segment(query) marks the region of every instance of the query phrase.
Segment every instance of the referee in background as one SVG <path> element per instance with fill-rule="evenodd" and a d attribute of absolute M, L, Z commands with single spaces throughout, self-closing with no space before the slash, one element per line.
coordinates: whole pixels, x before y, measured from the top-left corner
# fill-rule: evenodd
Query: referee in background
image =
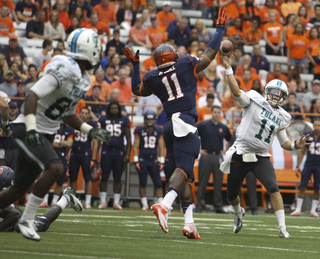
<path fill-rule="evenodd" d="M 211 112 L 212 116 L 211 120 L 205 121 L 199 124 L 198 128 L 198 132 L 201 139 L 201 148 L 200 153 L 201 155 L 199 163 L 199 183 L 197 197 L 197 201 L 196 212 L 200 212 L 203 210 L 207 210 L 205 203 L 205 196 L 206 188 L 211 172 L 213 173 L 214 181 L 214 196 L 213 203 L 216 213 L 226 213 L 223 208 L 222 187 L 223 173 L 219 170 L 220 164 L 222 161 L 222 154 L 226 152 L 230 146 L 231 134 L 228 127 L 224 124 L 220 123 L 219 120 L 221 113 L 221 108 L 218 106 L 213 106 Z M 224 151 L 223 147 L 223 138 L 228 142 Z"/>

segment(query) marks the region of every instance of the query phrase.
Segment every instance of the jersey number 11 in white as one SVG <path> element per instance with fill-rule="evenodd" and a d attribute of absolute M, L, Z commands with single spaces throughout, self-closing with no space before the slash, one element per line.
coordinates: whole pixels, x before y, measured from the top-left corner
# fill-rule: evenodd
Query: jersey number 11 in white
<path fill-rule="evenodd" d="M 177 77 L 176 73 L 173 73 L 170 78 L 173 82 L 176 89 L 176 96 L 174 96 L 168 80 L 168 77 L 166 76 L 162 78 L 162 82 L 165 86 L 169 96 L 168 101 L 171 101 L 177 98 L 180 98 L 184 96 L 184 94 L 182 92 L 180 84 Z"/>

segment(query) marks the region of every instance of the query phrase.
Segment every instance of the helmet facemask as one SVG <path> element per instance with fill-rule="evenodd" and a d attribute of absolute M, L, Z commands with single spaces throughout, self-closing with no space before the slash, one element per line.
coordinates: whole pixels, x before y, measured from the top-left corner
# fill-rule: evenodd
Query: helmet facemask
<path fill-rule="evenodd" d="M 274 87 L 269 87 L 265 89 L 266 99 L 272 107 L 273 106 L 281 106 L 284 100 L 286 100 L 287 96 L 287 94 L 283 89 Z M 273 97 L 274 96 L 278 96 L 279 98 L 278 100 L 274 100 Z"/>

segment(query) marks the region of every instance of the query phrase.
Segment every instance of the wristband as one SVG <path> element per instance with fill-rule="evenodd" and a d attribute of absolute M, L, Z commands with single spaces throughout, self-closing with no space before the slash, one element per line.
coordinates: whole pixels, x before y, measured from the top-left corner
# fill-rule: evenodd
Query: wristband
<path fill-rule="evenodd" d="M 34 130 L 37 131 L 36 122 L 36 118 L 35 114 L 31 114 L 33 113 L 26 115 L 25 118 L 26 131 Z"/>
<path fill-rule="evenodd" d="M 134 163 L 138 163 L 139 161 L 139 157 L 137 156 L 135 156 L 133 157 Z"/>
<path fill-rule="evenodd" d="M 9 122 L 8 120 L 6 121 L 2 120 L 2 124 L 3 126 L 7 126 Z"/>
<path fill-rule="evenodd" d="M 295 148 L 295 143 L 292 143 L 291 146 L 292 151 L 298 150 Z"/>
<path fill-rule="evenodd" d="M 90 130 L 93 128 L 92 126 L 84 122 L 85 123 L 82 123 L 80 127 L 80 131 L 85 133 L 89 135 Z"/>
<path fill-rule="evenodd" d="M 158 159 L 158 163 L 159 162 L 162 164 L 166 163 L 165 162 L 164 157 L 159 157 Z"/>
<path fill-rule="evenodd" d="M 225 74 L 228 75 L 232 75 L 233 74 L 233 70 L 230 66 L 230 68 L 225 70 Z"/>

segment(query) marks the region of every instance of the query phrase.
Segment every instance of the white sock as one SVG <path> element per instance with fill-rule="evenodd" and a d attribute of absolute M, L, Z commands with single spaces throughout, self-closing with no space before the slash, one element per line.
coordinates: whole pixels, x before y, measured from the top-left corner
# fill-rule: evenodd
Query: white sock
<path fill-rule="evenodd" d="M 295 211 L 297 211 L 301 212 L 303 201 L 305 199 L 301 198 L 298 197 L 297 200 L 297 205 Z"/>
<path fill-rule="evenodd" d="M 26 196 L 26 200 L 27 202 L 29 198 L 31 193 L 27 193 Z"/>
<path fill-rule="evenodd" d="M 48 200 L 49 194 L 46 194 L 43 199 L 43 202 L 46 202 L 48 205 Z"/>
<path fill-rule="evenodd" d="M 23 221 L 27 220 L 34 219 L 36 212 L 43 200 L 43 198 L 36 197 L 34 194 L 31 194 L 29 197 L 28 202 L 22 215 L 21 220 Z"/>
<path fill-rule="evenodd" d="M 54 204 L 58 206 L 62 209 L 63 210 L 64 210 L 66 206 L 67 207 L 69 204 L 68 199 L 63 195 L 59 201 Z"/>
<path fill-rule="evenodd" d="M 278 221 L 278 225 L 281 227 L 285 227 L 286 226 L 285 223 L 285 214 L 284 209 L 276 211 L 275 210 L 275 214 L 276 216 Z"/>
<path fill-rule="evenodd" d="M 309 212 L 314 213 L 316 212 L 316 209 L 318 205 L 318 200 L 316 199 L 314 199 L 312 200 L 312 204 L 311 211 Z"/>
<path fill-rule="evenodd" d="M 119 204 L 121 195 L 120 193 L 114 193 L 114 202 L 117 204 Z"/>
<path fill-rule="evenodd" d="M 86 202 L 85 200 L 86 205 L 91 205 L 91 196 L 93 195 L 89 194 L 85 194 L 85 198 Z"/>
<path fill-rule="evenodd" d="M 147 197 L 141 197 L 141 202 L 143 207 L 144 207 L 148 206 Z"/>
<path fill-rule="evenodd" d="M 157 197 L 157 202 L 160 203 L 163 201 L 163 197 Z"/>
<path fill-rule="evenodd" d="M 167 207 L 168 209 L 171 208 L 172 205 L 174 201 L 178 195 L 176 191 L 172 190 L 168 192 L 163 199 L 163 201 L 161 203 Z"/>
<path fill-rule="evenodd" d="M 100 202 L 106 204 L 106 202 L 107 192 L 101 192 L 99 193 L 100 201 Z"/>
<path fill-rule="evenodd" d="M 184 215 L 185 220 L 185 224 L 194 222 L 193 217 L 193 204 L 191 204 L 186 210 L 186 211 Z"/>
<path fill-rule="evenodd" d="M 56 194 L 53 195 L 52 203 L 55 204 L 58 202 L 60 195 Z"/>
<path fill-rule="evenodd" d="M 240 203 L 238 205 L 234 206 L 233 207 L 235 211 L 235 214 L 237 214 L 241 212 L 241 208 Z"/>

